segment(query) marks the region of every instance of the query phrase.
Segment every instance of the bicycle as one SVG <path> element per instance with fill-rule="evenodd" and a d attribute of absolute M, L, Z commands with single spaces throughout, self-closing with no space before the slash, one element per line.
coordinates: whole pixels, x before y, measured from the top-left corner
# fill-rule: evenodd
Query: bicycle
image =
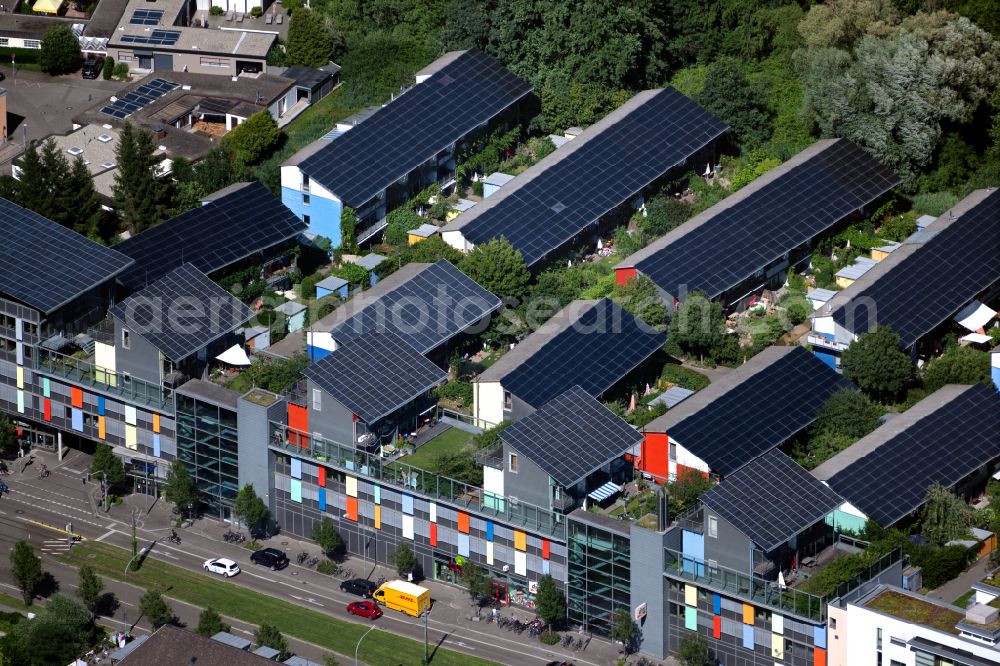
<path fill-rule="evenodd" d="M 306 562 L 309 558 L 309 554 L 304 551 L 299 553 L 296 559 L 298 564 L 301 565 Z"/>
<path fill-rule="evenodd" d="M 317 566 L 319 562 L 320 561 L 318 557 L 310 557 L 305 565 L 311 568 Z"/>
<path fill-rule="evenodd" d="M 577 639 L 573 647 L 573 651 L 581 651 L 585 649 L 586 645 L 585 641 L 581 638 Z"/>
<path fill-rule="evenodd" d="M 572 645 L 573 641 L 572 635 L 567 634 L 563 636 L 562 645 L 564 648 L 568 648 Z"/>

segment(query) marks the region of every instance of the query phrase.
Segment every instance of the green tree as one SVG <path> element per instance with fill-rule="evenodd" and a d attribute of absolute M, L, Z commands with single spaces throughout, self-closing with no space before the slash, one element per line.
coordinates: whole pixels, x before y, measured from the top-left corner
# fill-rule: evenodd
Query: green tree
<path fill-rule="evenodd" d="M 831 395 L 817 413 L 815 422 L 809 430 L 813 433 L 832 433 L 849 437 L 856 440 L 868 434 L 879 426 L 881 417 L 885 410 L 873 403 L 862 393 L 848 389 L 841 389 Z"/>
<path fill-rule="evenodd" d="M 490 592 L 490 579 L 485 569 L 481 567 L 473 562 L 467 560 L 462 566 L 459 575 L 460 580 L 468 593 L 470 598 L 473 603 L 481 606 L 488 600 Z"/>
<path fill-rule="evenodd" d="M 686 632 L 678 645 L 677 656 L 683 666 L 713 666 L 714 662 L 709 657 L 708 647 L 706 639 L 700 634 L 693 632 Z"/>
<path fill-rule="evenodd" d="M 79 570 L 79 582 L 76 593 L 81 599 L 92 614 L 96 615 L 96 610 L 101 598 L 103 590 L 103 584 L 100 578 L 96 573 L 93 567 L 84 564 Z"/>
<path fill-rule="evenodd" d="M 112 189 L 117 210 L 128 227 L 137 233 L 166 219 L 169 196 L 169 187 L 159 176 L 161 158 L 157 155 L 151 132 L 143 128 L 137 128 L 127 121 L 121 130 L 118 144 L 115 149 L 117 168 Z"/>
<path fill-rule="evenodd" d="M 765 98 L 747 79 L 739 63 L 733 58 L 721 58 L 711 65 L 705 80 L 704 86 L 696 101 L 723 121 L 729 124 L 736 139 L 741 148 L 746 150 L 758 147 L 769 139 L 772 133 Z"/>
<path fill-rule="evenodd" d="M 489 36 L 490 15 L 485 3 L 466 0 L 450 0 L 445 9 L 445 24 L 442 39 L 447 50 L 461 50 L 473 48 L 485 49 Z"/>
<path fill-rule="evenodd" d="M 415 555 L 411 547 L 405 543 L 398 544 L 393 553 L 392 559 L 399 575 L 403 576 L 412 573 L 416 570 L 418 563 Z"/>
<path fill-rule="evenodd" d="M 223 621 L 219 613 L 209 606 L 200 613 L 196 631 L 200 635 L 209 638 L 220 632 L 230 632 L 231 626 Z"/>
<path fill-rule="evenodd" d="M 975 521 L 975 511 L 960 497 L 947 488 L 939 484 L 934 484 L 929 488 L 923 509 L 921 513 L 920 526 L 921 534 L 937 545 L 943 545 L 949 541 L 965 537 Z"/>
<path fill-rule="evenodd" d="M 630 280 L 624 285 L 615 285 L 610 296 L 615 301 L 625 310 L 641 320 L 651 328 L 660 331 L 666 330 L 668 323 L 668 313 L 665 305 L 655 285 L 650 278 L 644 275 L 640 275 Z"/>
<path fill-rule="evenodd" d="M 879 326 L 875 330 L 863 334 L 844 351 L 842 357 L 843 375 L 874 399 L 881 401 L 892 400 L 901 394 L 915 373 L 912 360 L 899 349 L 901 339 L 889 327 Z"/>
<path fill-rule="evenodd" d="M 64 594 L 56 593 L 49 598 L 44 609 L 40 611 L 34 620 L 21 622 L 16 625 L 10 635 L 16 645 L 10 652 L 13 658 L 11 664 L 62 664 L 71 663 L 78 656 L 94 645 L 102 634 L 94 625 L 92 616 L 87 609 Z M 0 644 L 0 655 L 6 656 L 8 652 L 7 646 Z M 16 655 L 26 655 L 28 660 L 22 661 Z"/>
<path fill-rule="evenodd" d="M 93 178 L 81 156 L 77 156 L 73 161 L 70 171 L 68 180 L 63 183 L 63 187 L 67 190 L 68 197 L 75 210 L 74 222 L 70 228 L 79 233 L 92 239 L 99 239 L 100 224 L 104 215 L 100 198 L 94 186 Z"/>
<path fill-rule="evenodd" d="M 418 262 L 423 263 L 435 263 L 443 258 L 456 265 L 460 262 L 463 256 L 460 252 L 449 245 L 438 235 L 434 235 L 429 238 L 404 248 L 401 254 L 404 263 Z"/>
<path fill-rule="evenodd" d="M 615 610 L 612 616 L 609 637 L 612 641 L 621 643 L 626 654 L 631 654 L 637 646 L 639 634 L 639 628 L 637 623 L 633 619 L 627 608 L 620 608 Z"/>
<path fill-rule="evenodd" d="M 341 241 L 340 246 L 345 252 L 353 252 L 357 250 L 357 234 L 358 219 L 354 210 L 348 206 L 344 206 L 342 210 L 340 222 Z"/>
<path fill-rule="evenodd" d="M 409 206 L 401 206 L 390 212 L 387 216 L 387 227 L 384 234 L 384 240 L 386 244 L 403 248 L 407 246 L 408 237 L 407 232 L 417 228 L 428 221 Z"/>
<path fill-rule="evenodd" d="M 550 628 L 562 622 L 565 617 L 566 609 L 564 595 L 551 575 L 546 574 L 539 579 L 536 597 L 536 611 L 539 616 Z"/>
<path fill-rule="evenodd" d="M 140 598 L 139 607 L 140 613 L 156 628 L 174 622 L 174 614 L 172 609 L 159 592 L 155 590 L 149 590 Z"/>
<path fill-rule="evenodd" d="M 941 356 L 931 359 L 924 367 L 922 377 L 924 388 L 929 392 L 935 391 L 947 384 L 960 384 L 991 383 L 990 353 L 966 346 L 956 345 L 949 346 Z"/>
<path fill-rule="evenodd" d="M 459 267 L 464 273 L 490 292 L 501 298 L 510 299 L 519 299 L 526 294 L 531 276 L 520 251 L 515 249 L 505 237 L 501 237 L 475 246 L 459 263 Z"/>
<path fill-rule="evenodd" d="M 21 206 L 47 217 L 48 208 L 49 186 L 44 164 L 35 142 L 30 142 L 26 148 L 18 164 L 20 172 L 18 180 L 13 184 L 16 203 Z"/>
<path fill-rule="evenodd" d="M 6 457 L 11 456 L 17 451 L 18 443 L 17 429 L 12 420 L 5 415 L 0 415 L 0 456 Z"/>
<path fill-rule="evenodd" d="M 102 72 L 102 78 L 107 81 L 111 79 L 113 75 L 115 64 L 114 58 L 110 56 L 107 56 L 104 62 Z"/>
<path fill-rule="evenodd" d="M 343 37 L 331 22 L 307 8 L 300 8 L 294 12 L 290 21 L 286 49 L 286 60 L 288 64 L 296 64 L 311 67 L 322 67 L 327 65 L 329 61 L 343 53 L 345 46 Z"/>
<path fill-rule="evenodd" d="M 41 582 L 43 578 L 41 559 L 35 555 L 32 547 L 24 540 L 20 540 L 15 543 L 10 555 L 10 573 L 21 592 L 25 605 L 30 605 L 34 596 L 36 588 Z"/>
<path fill-rule="evenodd" d="M 255 164 L 270 153 L 275 147 L 280 139 L 281 133 L 275 120 L 268 111 L 264 110 L 251 115 L 247 120 L 236 127 L 225 138 L 225 142 L 232 147 L 237 159 L 247 164 Z"/>
<path fill-rule="evenodd" d="M 180 458 L 175 458 L 168 470 L 164 490 L 164 497 L 182 511 L 189 511 L 198 504 L 197 490 L 184 463 Z"/>
<path fill-rule="evenodd" d="M 332 557 L 341 551 L 343 547 L 343 541 L 336 529 L 332 521 L 327 517 L 323 517 L 322 519 L 313 523 L 311 533 L 311 537 L 321 548 L 328 557 Z"/>
<path fill-rule="evenodd" d="M 248 483 L 240 489 L 234 502 L 233 513 L 246 525 L 252 534 L 269 518 L 269 509 L 262 499 L 258 497 L 252 485 Z"/>
<path fill-rule="evenodd" d="M 703 360 L 705 355 L 722 346 L 726 337 L 725 318 L 721 304 L 710 300 L 703 292 L 691 292 L 677 308 L 671 319 L 669 337 L 683 352 Z"/>
<path fill-rule="evenodd" d="M 42 41 L 39 62 L 42 71 L 52 75 L 64 74 L 73 71 L 78 68 L 82 60 L 82 54 L 79 41 L 67 25 L 57 25 L 48 29 Z"/>
<path fill-rule="evenodd" d="M 98 443 L 95 449 L 94 455 L 91 462 L 90 469 L 91 474 L 97 478 L 102 480 L 106 477 L 108 484 L 112 487 L 120 486 L 124 482 L 126 477 L 123 463 L 121 459 L 115 456 L 110 446 L 104 443 Z"/>
<path fill-rule="evenodd" d="M 228 145 L 225 144 L 209 151 L 203 159 L 194 167 L 196 180 L 206 193 L 211 193 L 243 180 L 248 180 L 250 175 L 245 164 L 237 159 Z"/>
<path fill-rule="evenodd" d="M 263 622 L 254 633 L 254 640 L 258 647 L 265 646 L 278 650 L 280 653 L 277 658 L 278 662 L 287 660 L 290 656 L 287 641 L 275 625 L 268 622 Z"/>
<path fill-rule="evenodd" d="M 670 502 L 676 511 L 682 511 L 695 505 L 699 497 L 713 487 L 712 481 L 704 474 L 697 469 L 685 468 L 678 473 L 675 481 L 669 483 L 668 487 Z"/>

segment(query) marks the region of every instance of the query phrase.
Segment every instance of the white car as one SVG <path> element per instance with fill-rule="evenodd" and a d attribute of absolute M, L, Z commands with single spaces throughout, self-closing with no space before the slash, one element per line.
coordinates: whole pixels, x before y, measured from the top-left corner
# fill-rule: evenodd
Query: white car
<path fill-rule="evenodd" d="M 240 573 L 240 567 L 235 561 L 225 558 L 215 558 L 206 561 L 204 564 L 204 569 L 209 572 L 223 575 L 227 578 L 236 575 Z"/>

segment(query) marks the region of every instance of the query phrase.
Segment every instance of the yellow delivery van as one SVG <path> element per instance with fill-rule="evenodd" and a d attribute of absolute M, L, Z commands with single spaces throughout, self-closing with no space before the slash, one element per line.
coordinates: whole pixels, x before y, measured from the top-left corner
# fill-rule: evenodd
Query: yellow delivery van
<path fill-rule="evenodd" d="M 419 618 L 425 611 L 430 609 L 431 603 L 430 591 L 423 587 L 401 580 L 393 580 L 385 583 L 375 590 L 372 596 L 373 600 L 390 609 L 400 611 Z"/>

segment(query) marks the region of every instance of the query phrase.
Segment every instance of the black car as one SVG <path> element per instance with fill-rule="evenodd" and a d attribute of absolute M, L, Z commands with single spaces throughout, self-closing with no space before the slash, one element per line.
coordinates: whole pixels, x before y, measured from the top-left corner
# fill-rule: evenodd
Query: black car
<path fill-rule="evenodd" d="M 85 61 L 85 62 L 82 68 L 82 77 L 85 79 L 97 79 L 99 74 L 102 72 L 104 63 L 104 58 L 93 58 Z"/>
<path fill-rule="evenodd" d="M 289 563 L 287 556 L 283 551 L 273 548 L 266 548 L 252 552 L 250 559 L 253 563 L 269 567 L 272 571 L 286 567 Z"/>
<path fill-rule="evenodd" d="M 365 579 L 357 578 L 351 580 L 345 581 L 340 584 L 340 590 L 351 594 L 367 598 L 371 598 L 373 593 L 378 587 L 376 583 Z"/>

